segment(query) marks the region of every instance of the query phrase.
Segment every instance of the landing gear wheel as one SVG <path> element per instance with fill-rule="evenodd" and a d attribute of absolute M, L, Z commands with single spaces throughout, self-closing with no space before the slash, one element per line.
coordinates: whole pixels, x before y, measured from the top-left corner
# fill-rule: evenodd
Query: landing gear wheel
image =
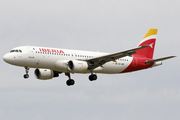
<path fill-rule="evenodd" d="M 28 74 L 24 74 L 24 76 L 22 76 L 26 79 L 30 77 L 29 76 Z"/>
<path fill-rule="evenodd" d="M 70 80 L 67 80 L 66 84 L 69 86 L 76 84 L 74 83 L 76 82 L 72 79 L 68 79 Z"/>
<path fill-rule="evenodd" d="M 67 75 L 69 79 L 66 81 L 66 83 L 69 87 L 70 86 L 75 84 L 75 81 L 72 79 L 71 78 L 70 73 L 65 73 L 66 77 Z"/>
<path fill-rule="evenodd" d="M 96 80 L 97 79 L 97 75 L 96 74 L 92 74 L 89 76 L 89 80 L 92 81 Z"/>

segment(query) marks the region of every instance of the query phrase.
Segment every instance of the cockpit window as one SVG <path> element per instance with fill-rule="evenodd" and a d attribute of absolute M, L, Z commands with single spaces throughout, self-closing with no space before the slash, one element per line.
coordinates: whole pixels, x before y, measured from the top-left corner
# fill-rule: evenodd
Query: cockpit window
<path fill-rule="evenodd" d="M 22 50 L 11 50 L 10 53 L 14 52 L 18 52 L 22 53 Z"/>
<path fill-rule="evenodd" d="M 12 50 L 9 52 L 14 52 L 16 50 Z"/>

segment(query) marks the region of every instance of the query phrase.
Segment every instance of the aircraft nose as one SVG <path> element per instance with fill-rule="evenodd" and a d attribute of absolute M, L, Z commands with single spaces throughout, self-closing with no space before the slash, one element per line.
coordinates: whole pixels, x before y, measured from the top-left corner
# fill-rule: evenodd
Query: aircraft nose
<path fill-rule="evenodd" d="M 9 54 L 5 54 L 3 57 L 3 60 L 8 63 L 10 62 L 10 58 Z"/>

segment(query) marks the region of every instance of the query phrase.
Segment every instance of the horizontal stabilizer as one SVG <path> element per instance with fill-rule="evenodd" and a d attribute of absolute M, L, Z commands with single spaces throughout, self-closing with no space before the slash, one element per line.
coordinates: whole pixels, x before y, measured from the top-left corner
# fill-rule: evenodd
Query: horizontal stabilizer
<path fill-rule="evenodd" d="M 175 57 L 177 56 L 168 56 L 170 57 L 166 57 L 153 60 L 148 61 L 144 62 L 147 64 L 154 63 L 158 61 L 162 61 L 168 59 Z"/>

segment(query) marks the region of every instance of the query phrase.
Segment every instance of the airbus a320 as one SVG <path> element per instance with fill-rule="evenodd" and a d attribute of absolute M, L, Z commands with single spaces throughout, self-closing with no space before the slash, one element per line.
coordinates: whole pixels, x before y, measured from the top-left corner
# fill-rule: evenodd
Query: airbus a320
<path fill-rule="evenodd" d="M 162 61 L 168 59 L 175 57 L 175 56 L 164 57 L 157 59 L 153 59 L 153 55 L 155 46 L 157 33 L 157 29 L 153 29 L 151 28 L 146 34 L 136 48 L 114 53 L 110 53 L 94 52 L 77 50 L 73 50 L 57 48 L 42 47 L 32 46 L 23 46 L 14 48 L 8 53 L 3 56 L 3 60 L 9 64 L 17 66 L 24 67 L 26 72 L 23 77 L 28 79 L 29 75 L 28 73 L 30 68 L 36 68 L 34 73 L 37 79 L 44 80 L 48 80 L 54 77 L 58 77 L 60 73 L 66 73 L 64 74 L 69 77 L 66 83 L 69 87 L 75 84 L 75 81 L 71 78 L 71 74 L 74 73 L 90 74 L 88 80 L 93 81 L 97 79 L 97 73 L 112 74 L 116 74 L 136 71 L 162 65 Z"/>

